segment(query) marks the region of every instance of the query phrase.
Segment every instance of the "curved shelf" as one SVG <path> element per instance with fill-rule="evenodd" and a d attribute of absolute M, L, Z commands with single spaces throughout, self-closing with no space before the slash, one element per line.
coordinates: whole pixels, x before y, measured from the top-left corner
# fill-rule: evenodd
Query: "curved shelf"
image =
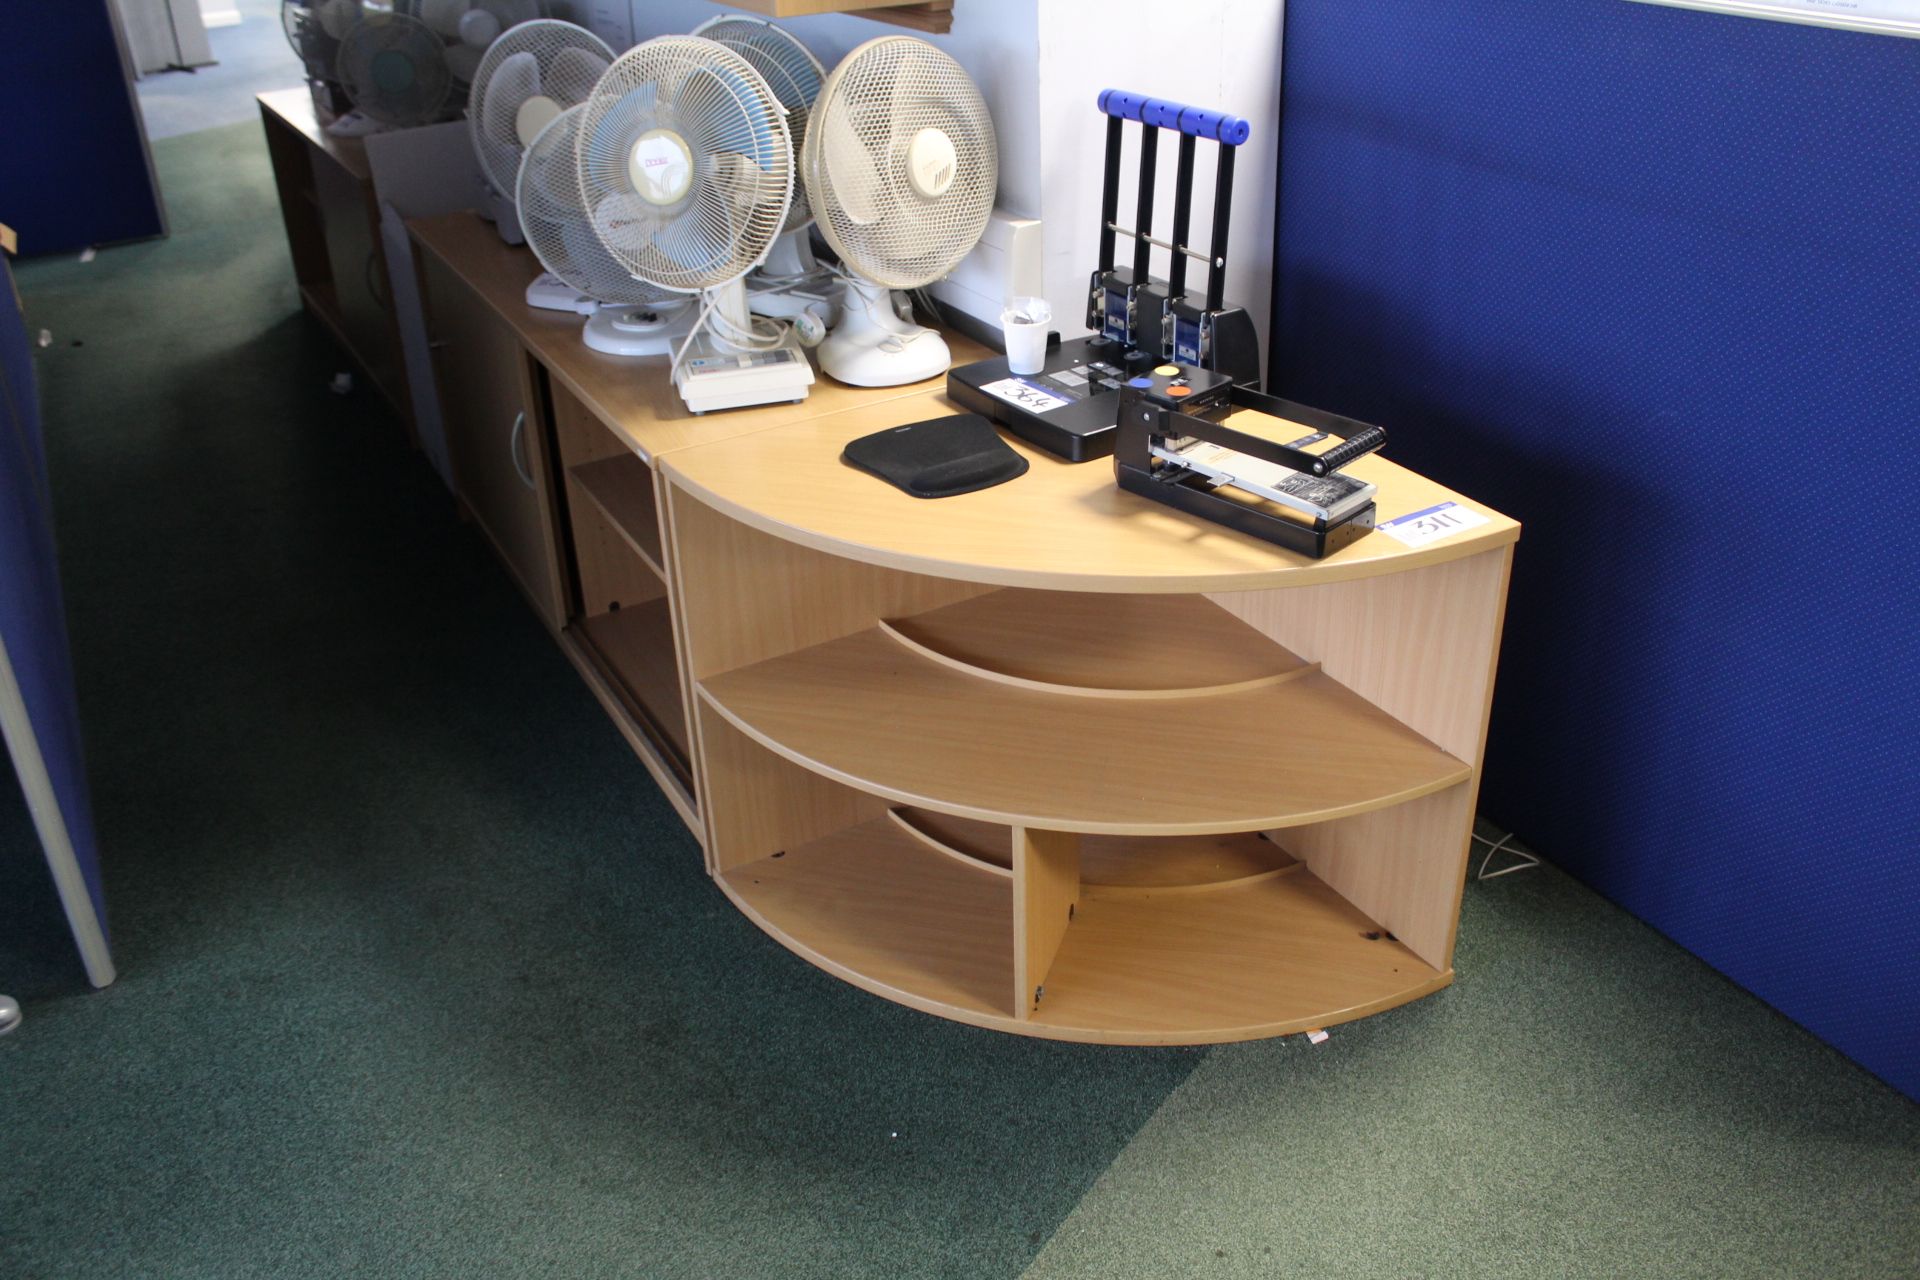
<path fill-rule="evenodd" d="M 881 621 L 880 630 L 925 657 L 976 677 L 1038 691 L 1121 698 L 1160 698 L 1244 692 L 1310 673 L 1315 668 L 1204 597 L 1185 595 L 1114 595 L 1005 589 L 903 619 Z"/>
<path fill-rule="evenodd" d="M 1303 865 L 1275 843 L 1255 833 L 1227 833 L 1194 837 L 1089 836 L 1079 842 L 1079 868 L 1082 885 L 1098 893 L 1159 892 L 1203 892 L 1291 873 Z M 1011 875 L 1011 829 L 963 818 L 909 809 L 891 809 L 888 816 L 905 832 L 934 849 L 998 875 Z"/>
<path fill-rule="evenodd" d="M 1304 870 L 1205 893 L 1116 892 L 1088 887 L 1046 978 L 1044 999 L 1025 1019 L 1014 1015 L 1011 947 L 1012 887 L 1007 877 L 931 848 L 884 817 L 720 874 L 719 883 L 740 909 L 779 942 L 816 965 L 864 989 L 921 1010 L 980 1026 L 1046 1038 L 1122 1044 L 1200 1044 L 1265 1037 L 1327 1026 L 1393 1007 L 1445 986 L 1453 975 L 1422 962 L 1326 885 Z"/>
<path fill-rule="evenodd" d="M 1405 802 L 1468 780 L 1470 769 L 1320 672 L 1228 695 L 1128 699 L 1043 692 L 970 676 L 903 646 L 877 627 L 701 682 L 700 696 L 745 735 L 806 769 L 894 802 L 993 823 L 1094 834 L 1176 835 L 1259 831 L 1325 821 Z"/>

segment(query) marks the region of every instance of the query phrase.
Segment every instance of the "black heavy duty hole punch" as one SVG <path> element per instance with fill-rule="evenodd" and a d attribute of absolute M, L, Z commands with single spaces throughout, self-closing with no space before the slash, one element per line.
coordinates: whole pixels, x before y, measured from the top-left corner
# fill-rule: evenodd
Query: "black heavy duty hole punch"
<path fill-rule="evenodd" d="M 1382 429 L 1242 387 L 1208 371 L 1168 365 L 1130 380 L 1119 394 L 1115 474 L 1120 488 L 1318 559 L 1354 542 L 1375 527 L 1375 485 L 1339 473 L 1342 467 L 1384 446 L 1387 435 Z M 1223 421 L 1235 409 L 1248 409 L 1313 428 L 1312 434 L 1285 445 L 1230 428 Z M 1341 441 L 1320 453 L 1309 452 L 1307 446 L 1337 436 Z"/>
<path fill-rule="evenodd" d="M 1014 375 L 1002 357 L 951 370 L 947 392 L 957 403 L 989 417 L 1027 441 L 1076 463 L 1113 453 L 1119 393 L 1129 378 L 1170 362 L 1216 374 L 1248 388 L 1260 386 L 1258 337 L 1249 312 L 1223 298 L 1235 154 L 1251 133 L 1247 122 L 1234 116 L 1109 88 L 1099 95 L 1098 107 L 1107 117 L 1098 265 L 1090 277 L 1086 321 L 1094 335 L 1064 342 L 1048 351 L 1040 374 Z M 1189 244 L 1196 151 L 1199 140 L 1217 143 L 1210 243 L 1204 253 Z M 1172 239 L 1152 235 L 1157 156 L 1163 130 L 1178 134 Z M 1140 123 L 1137 202 L 1131 229 L 1117 221 L 1125 123 Z M 1205 292 L 1188 290 L 1188 260 L 1207 264 Z M 1169 274 L 1163 279 L 1151 275 L 1153 249 L 1170 254 Z M 1116 263 L 1116 238 L 1132 239 L 1130 264 Z"/>

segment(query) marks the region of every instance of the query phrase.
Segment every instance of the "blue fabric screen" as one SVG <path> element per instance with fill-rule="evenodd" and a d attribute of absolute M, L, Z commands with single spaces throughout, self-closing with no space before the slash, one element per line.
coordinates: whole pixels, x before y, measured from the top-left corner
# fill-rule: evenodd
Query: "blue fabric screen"
<path fill-rule="evenodd" d="M 1908 1094 L 1920 1098 L 1920 794 L 1915 781 L 1920 699 L 1915 593 L 1920 403 L 1920 42 L 1608 0 L 1289 0 L 1270 380 L 1279 394 L 1387 425 L 1390 455 L 1522 519 L 1482 809 L 1575 873 Z"/>
<path fill-rule="evenodd" d="M 0 646 L 11 666 L 77 862 L 104 934 L 106 927 L 105 907 L 53 530 L 53 517 L 28 333 L 16 304 L 12 271 L 0 254 Z M 0 743 L 0 787 L 14 786 L 14 768 L 4 743 Z"/>
<path fill-rule="evenodd" d="M 0 9 L 0 180 L 0 220 L 18 232 L 22 256 L 77 250 L 85 246 L 158 236 L 166 230 L 141 122 L 125 72 L 106 0 L 12 0 Z"/>

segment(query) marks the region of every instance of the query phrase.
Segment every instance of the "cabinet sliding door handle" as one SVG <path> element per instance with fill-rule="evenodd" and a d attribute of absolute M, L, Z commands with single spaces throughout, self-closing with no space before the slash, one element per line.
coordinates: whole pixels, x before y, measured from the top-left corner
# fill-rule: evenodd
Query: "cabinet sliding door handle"
<path fill-rule="evenodd" d="M 510 436 L 509 449 L 513 466 L 522 483 L 530 490 L 536 489 L 536 484 L 523 458 L 524 429 L 526 421 L 526 414 L 524 410 L 517 414 Z"/>

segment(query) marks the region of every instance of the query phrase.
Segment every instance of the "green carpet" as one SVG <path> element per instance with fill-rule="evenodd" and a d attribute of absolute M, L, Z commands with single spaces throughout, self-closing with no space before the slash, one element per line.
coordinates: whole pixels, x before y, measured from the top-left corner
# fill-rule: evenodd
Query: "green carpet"
<path fill-rule="evenodd" d="M 1041 1043 L 953 1025 L 876 1000 L 797 961 L 738 915 L 702 875 L 696 846 L 427 467 L 373 397 L 325 390 L 342 359 L 299 309 L 255 124 L 157 142 L 174 238 L 20 269 L 31 326 L 53 332 L 40 366 L 69 606 L 121 982 L 91 994 L 62 938 L 17 792 L 0 787 L 0 987 L 24 998 L 26 1025 L 0 1042 L 0 1276 L 637 1276 L 652 1277 L 1078 1276 L 1903 1275 L 1920 1255 L 1920 1111 L 1635 922 L 1550 870 L 1469 886 L 1455 988 L 1308 1046 L 1296 1040 L 1211 1050 L 1117 1050 Z"/>

